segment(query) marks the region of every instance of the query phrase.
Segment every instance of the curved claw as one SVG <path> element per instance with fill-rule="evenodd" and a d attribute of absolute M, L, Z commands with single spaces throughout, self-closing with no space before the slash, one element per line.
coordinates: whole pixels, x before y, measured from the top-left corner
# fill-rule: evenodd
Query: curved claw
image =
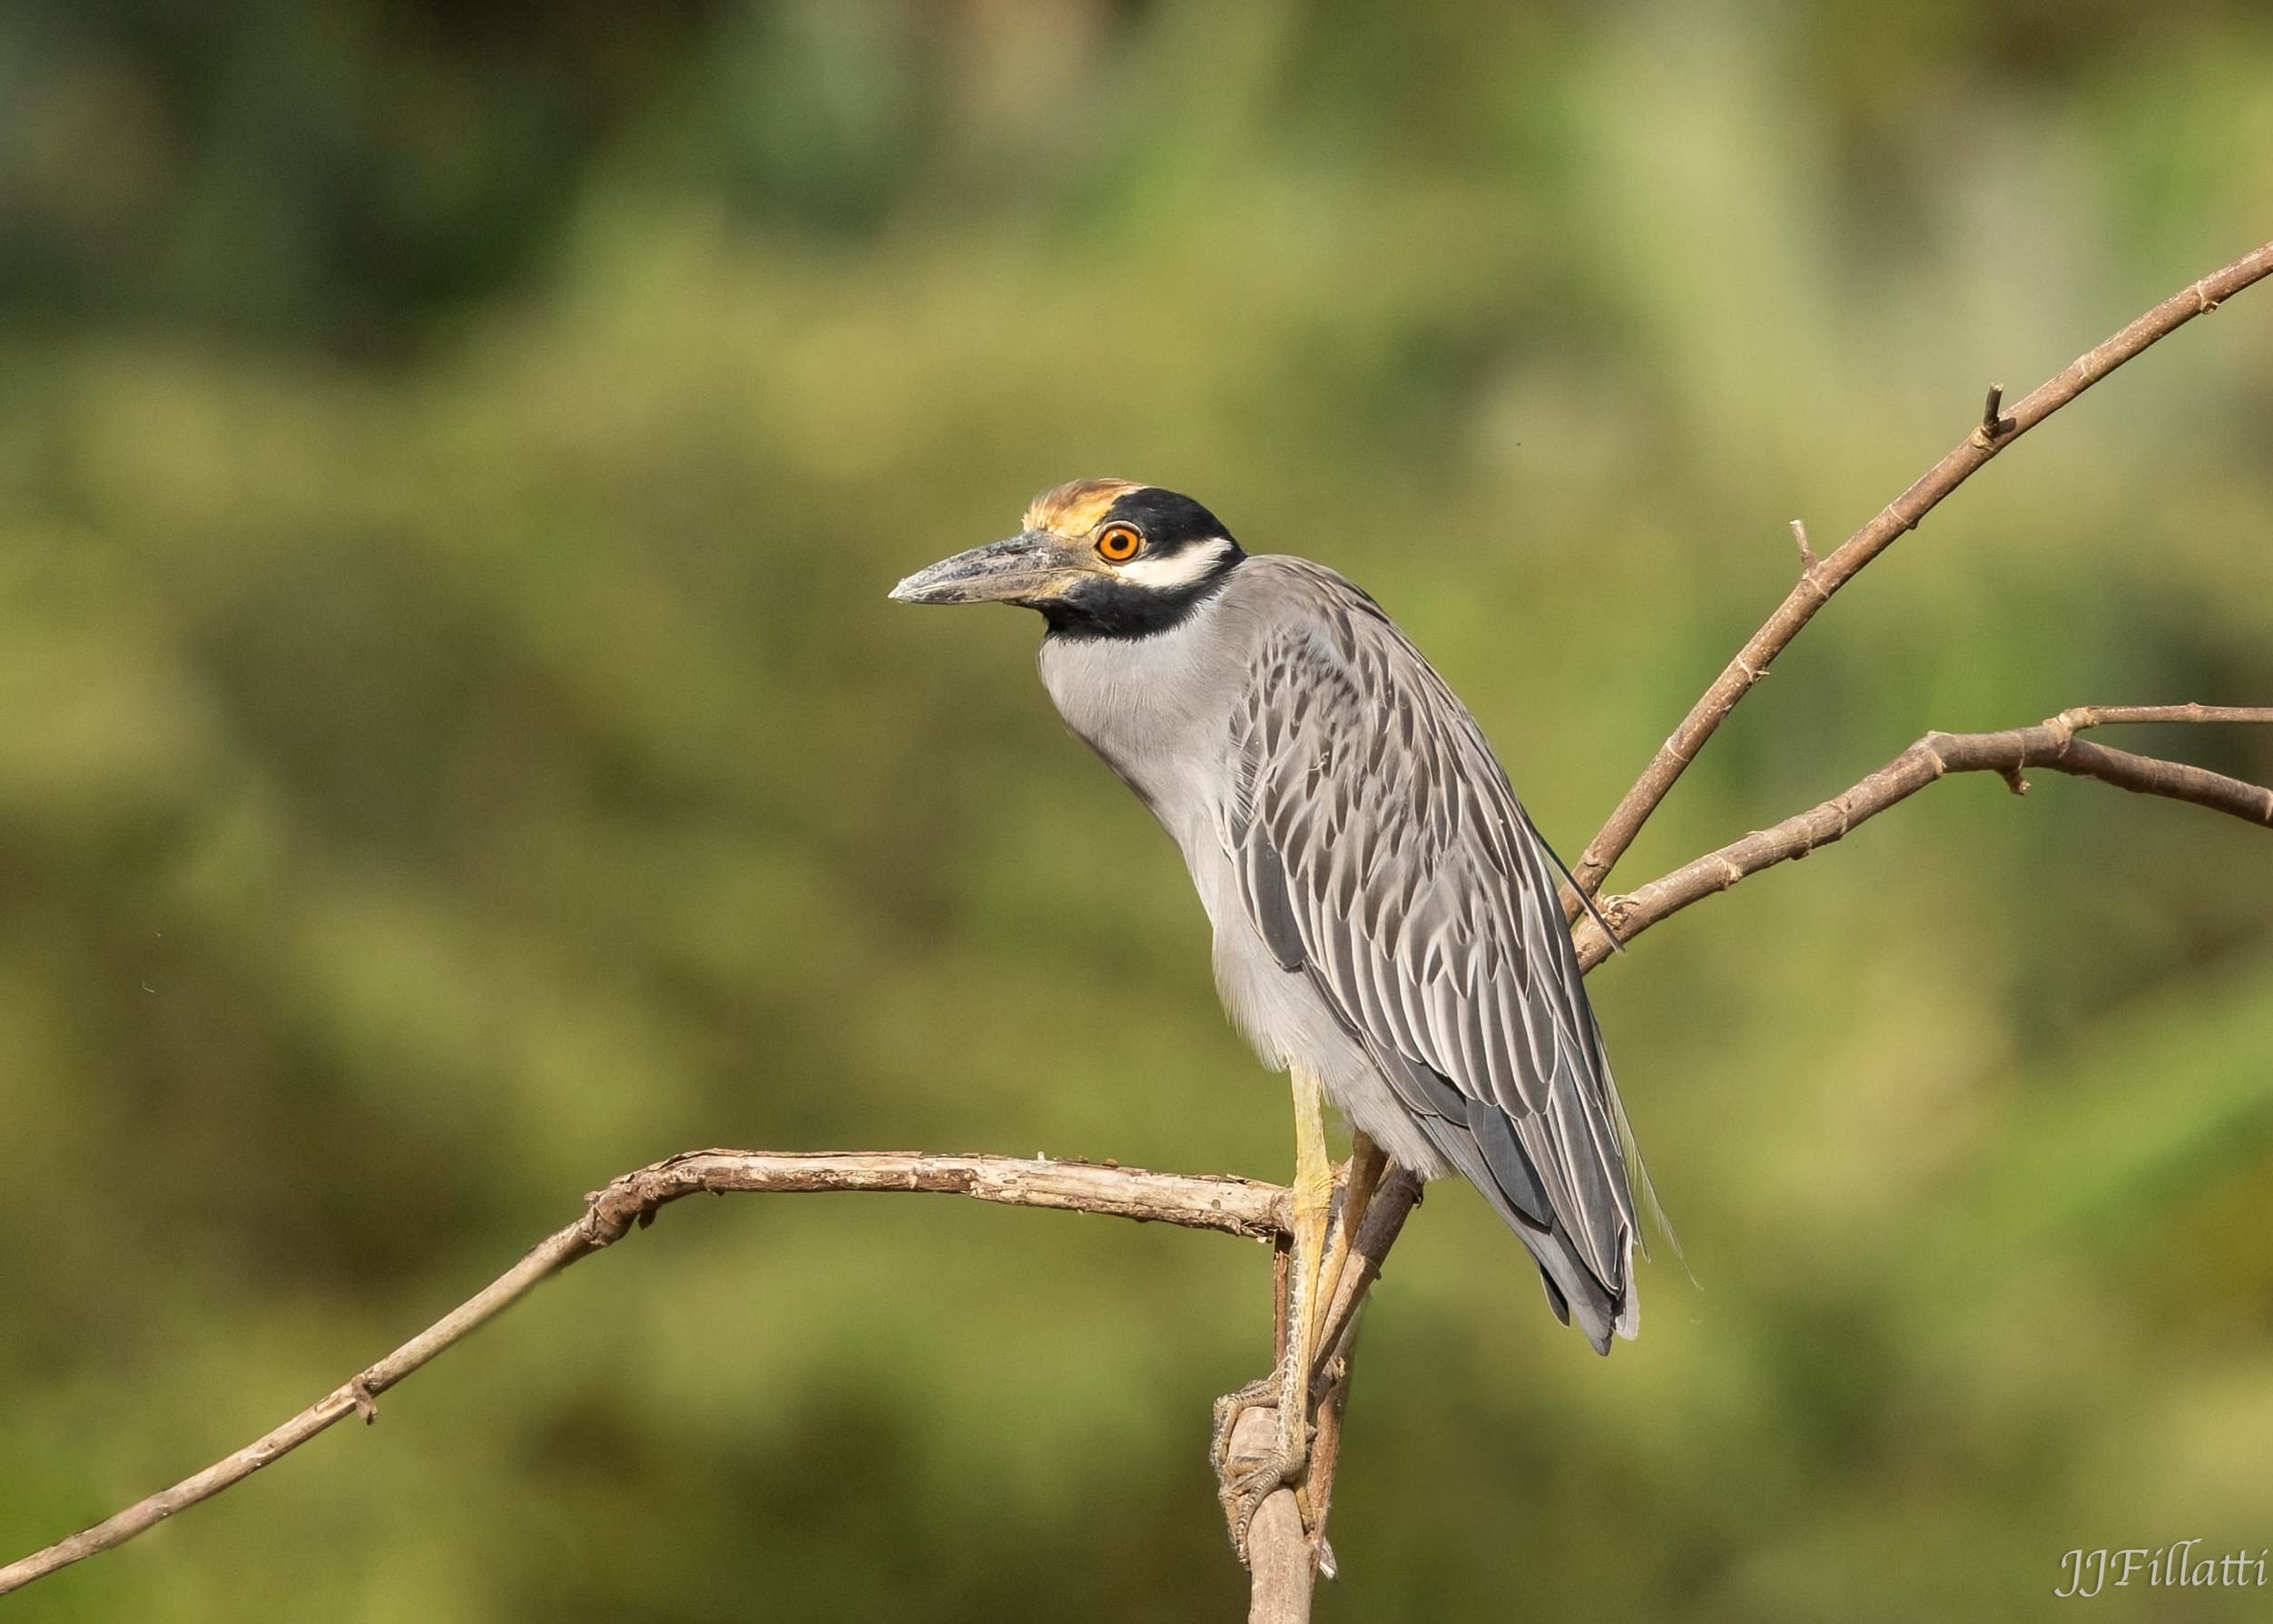
<path fill-rule="evenodd" d="M 1255 1515 L 1265 1499 L 1299 1477 L 1304 1462 L 1274 1447 L 1266 1457 L 1244 1457 L 1246 1463 L 1229 1471 L 1219 1491 L 1219 1502 L 1224 1510 L 1235 1552 L 1243 1567 L 1249 1566 L 1248 1535 Z"/>
<path fill-rule="evenodd" d="M 1235 1552 L 1244 1567 L 1249 1565 L 1248 1533 L 1257 1511 L 1269 1495 L 1284 1486 L 1301 1484 L 1308 1465 L 1308 1452 L 1303 1441 L 1292 1438 L 1278 1418 L 1292 1363 L 1215 1401 L 1209 1457 L 1219 1484 L 1218 1495 Z M 1242 1421 L 1256 1410 L 1271 1412 L 1267 1443 L 1258 1451 L 1251 1442 L 1243 1448 L 1237 1437 Z M 1309 1527 L 1308 1511 L 1304 1510 L 1305 1530 Z"/>
<path fill-rule="evenodd" d="M 1219 1481 L 1226 1476 L 1233 1432 L 1242 1416 L 1252 1408 L 1276 1409 L 1280 1384 L 1280 1376 L 1275 1373 L 1217 1398 L 1213 1403 L 1209 1461 Z"/>

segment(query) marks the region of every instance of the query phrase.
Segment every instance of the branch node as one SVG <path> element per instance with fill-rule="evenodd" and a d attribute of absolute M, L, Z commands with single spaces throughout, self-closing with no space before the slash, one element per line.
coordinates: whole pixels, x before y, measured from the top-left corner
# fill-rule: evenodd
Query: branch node
<path fill-rule="evenodd" d="M 2002 384 L 1993 383 L 1988 388 L 1981 421 L 1973 437 L 1975 444 L 1984 450 L 1995 448 L 1997 442 L 2017 431 L 2017 420 L 2002 412 Z"/>
<path fill-rule="evenodd" d="M 1803 519 L 1794 518 L 1788 524 L 1796 543 L 1804 576 L 1812 575 L 1818 561 L 1812 548 Z"/>
<path fill-rule="evenodd" d="M 357 1414 L 366 1425 L 374 1424 L 378 1417 L 378 1408 L 375 1398 L 364 1376 L 359 1375 L 348 1383 L 348 1391 Z"/>
<path fill-rule="evenodd" d="M 2038 767 L 2100 781 L 2128 791 L 2194 804 L 2273 828 L 2273 789 L 2175 761 L 2133 754 L 2072 737 L 2075 730 L 2103 723 L 2198 722 L 2273 725 L 2273 706 L 2076 706 L 2036 725 L 1993 733 L 1928 732 L 1888 763 L 1835 797 L 1697 858 L 1628 894 L 1603 899 L 1602 907 L 1627 942 L 1667 918 L 1767 868 L 1801 859 L 1952 773 L 1994 772 L 2016 795 L 2030 792 L 2026 769 Z M 1590 937 L 1580 948 L 1581 968 L 1591 970 L 1608 955 Z"/>

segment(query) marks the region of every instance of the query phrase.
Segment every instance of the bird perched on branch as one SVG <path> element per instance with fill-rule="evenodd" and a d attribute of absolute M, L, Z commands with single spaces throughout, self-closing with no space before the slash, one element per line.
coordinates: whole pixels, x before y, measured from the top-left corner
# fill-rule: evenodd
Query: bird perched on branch
<path fill-rule="evenodd" d="M 1529 819 L 1473 717 L 1372 597 L 1328 568 L 1292 556 L 1246 555 L 1217 517 L 1191 497 L 1129 481 L 1085 479 L 1047 491 L 1029 506 L 1018 536 L 952 556 L 900 581 L 891 596 L 910 603 L 1006 602 L 1038 610 L 1048 625 L 1038 664 L 1062 718 L 1147 805 L 1180 847 L 1214 929 L 1215 976 L 1226 1008 L 1267 1066 L 1292 1073 L 1297 1129 L 1294 1279 L 1285 1362 L 1276 1377 L 1279 1449 L 1245 1472 L 1245 1508 L 1304 1470 L 1308 1384 L 1321 1316 L 1386 1159 L 1424 1178 L 1462 1174 L 1531 1251 L 1555 1313 L 1577 1323 L 1599 1353 L 1638 1324 L 1631 1259 L 1638 1226 L 1627 1162 L 1630 1137 L 1556 893 L 1557 861 Z M 1354 1134 L 1350 1176 L 1330 1240 L 1333 1176 L 1323 1137 L 1321 1097 L 1346 1112 Z"/>

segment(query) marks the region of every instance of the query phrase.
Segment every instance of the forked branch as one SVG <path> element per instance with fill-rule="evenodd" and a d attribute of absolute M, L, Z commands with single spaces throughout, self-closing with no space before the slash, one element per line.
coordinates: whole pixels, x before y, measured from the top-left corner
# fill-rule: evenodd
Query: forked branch
<path fill-rule="evenodd" d="M 1831 554 L 1817 560 L 1799 531 L 1804 568 L 1785 599 L 1702 694 L 1583 852 L 1571 871 L 1577 887 L 1592 896 L 1705 743 L 1828 599 L 1980 468 L 2025 433 L 2111 372 L 2170 333 L 2273 271 L 2273 242 L 2268 242 L 2163 300 L 2002 412 L 2002 389 L 1993 387 L 1981 420 L 1951 451 Z M 1565 918 L 1576 921 L 1581 909 L 1574 891 L 1564 891 Z"/>
<path fill-rule="evenodd" d="M 2026 792 L 2025 770 L 2037 767 L 2096 779 L 2127 790 L 2187 802 L 2262 825 L 2273 826 L 2273 790 L 2188 764 L 2099 745 L 2075 736 L 2087 728 L 2122 723 L 2232 723 L 2273 724 L 2273 707 L 2183 706 L 2075 707 L 2034 726 L 1972 734 L 1929 733 L 1845 792 L 1771 827 L 1750 834 L 1627 893 L 1599 900 L 1599 911 L 1622 944 L 1673 913 L 1767 868 L 1837 842 L 1856 826 L 1952 773 L 1993 772 L 2004 775 L 2015 792 Z M 1582 966 L 1589 969 L 1609 956 L 1611 945 L 1591 919 L 1575 928 Z"/>

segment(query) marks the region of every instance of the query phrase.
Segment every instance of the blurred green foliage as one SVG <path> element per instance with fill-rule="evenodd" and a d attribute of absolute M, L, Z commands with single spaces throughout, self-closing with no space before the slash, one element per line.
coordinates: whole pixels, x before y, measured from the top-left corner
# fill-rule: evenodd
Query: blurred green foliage
<path fill-rule="evenodd" d="M 475 1288 L 616 1170 L 702 1144 L 989 1148 L 1283 1175 L 1285 1098 L 1219 1019 L 1198 914 L 1169 844 L 1049 714 L 1022 615 L 899 610 L 882 594 L 906 569 L 1005 530 L 1033 489 L 1077 474 L 1135 474 L 1199 493 L 1255 548 L 1311 553 L 1372 586 L 1480 712 L 1545 830 L 1572 851 L 1792 575 L 1791 516 L 1827 546 L 1956 439 L 1992 377 L 2023 389 L 2155 300 L 2263 238 L 2273 214 L 2273 22 L 2254 4 L 1305 5 L 812 0 L 769 6 L 22 0 L 0 14 L 0 1555 L 15 1556 L 237 1446 Z M 1323 1615 L 1345 1619 L 1995 1619 L 2047 1612 L 2069 1547 L 2273 1541 L 2273 844 L 2237 822 L 2054 777 L 2017 803 L 1993 779 L 1952 781 L 1838 847 L 1669 922 L 1595 981 L 1633 1112 L 1701 1286 L 1659 1252 L 1640 1342 L 1601 1363 L 1549 1319 L 1521 1250 L 1460 1189 L 1431 1198 L 1368 1324 Z M 162 1530 L 13 1599 L 10 1619 L 1138 1619 L 1234 1616 L 1237 1592 L 1200 1451 L 1207 1401 L 1265 1363 L 1263 1256 L 1225 1240 L 934 1202 L 843 1199 L 689 1206 L 536 1296 L 342 1432 Z M 2174 338 L 2001 460 L 1821 619 L 1690 774 L 1619 875 L 1628 882 L 1839 789 L 1925 729 L 2013 725 L 2074 704 L 2273 696 L 2273 291 Z M 2261 1618 L 2263 1592 L 2127 1592 L 2109 1617 Z M 2273 743 L 2199 730 L 2145 743 L 2266 780 Z"/>

